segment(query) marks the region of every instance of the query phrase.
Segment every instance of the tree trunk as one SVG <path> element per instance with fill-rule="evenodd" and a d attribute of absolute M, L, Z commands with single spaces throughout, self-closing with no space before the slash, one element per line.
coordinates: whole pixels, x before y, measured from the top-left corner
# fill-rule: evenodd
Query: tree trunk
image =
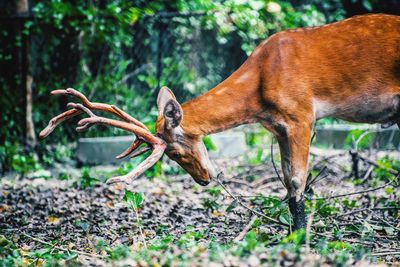
<path fill-rule="evenodd" d="M 21 32 L 22 38 L 22 66 L 21 70 L 22 80 L 22 92 L 24 96 L 24 101 L 25 129 L 25 143 L 30 149 L 35 147 L 37 143 L 32 116 L 33 99 L 32 84 L 33 80 L 32 73 L 31 58 L 29 48 L 29 37 Z M 18 16 L 29 16 L 29 0 L 16 0 L 16 12 Z M 24 20 L 20 20 L 21 22 L 20 30 L 22 31 L 24 26 Z"/>

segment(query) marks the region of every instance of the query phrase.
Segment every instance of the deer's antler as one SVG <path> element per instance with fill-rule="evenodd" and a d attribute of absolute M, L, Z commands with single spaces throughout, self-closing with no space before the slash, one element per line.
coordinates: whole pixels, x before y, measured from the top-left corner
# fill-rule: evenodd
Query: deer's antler
<path fill-rule="evenodd" d="M 51 119 L 47 127 L 40 132 L 40 137 L 43 138 L 49 135 L 55 128 L 60 123 L 68 119 L 83 113 L 85 113 L 90 116 L 79 121 L 76 130 L 79 132 L 85 131 L 95 124 L 100 124 L 107 125 L 119 128 L 135 134 L 137 138 L 133 142 L 124 152 L 117 156 L 118 159 L 125 157 L 131 154 L 131 157 L 135 157 L 153 149 L 152 154 L 141 163 L 131 172 L 123 176 L 113 177 L 106 182 L 111 183 L 123 182 L 129 184 L 134 179 L 140 175 L 146 170 L 156 163 L 162 156 L 166 147 L 165 142 L 160 138 L 152 134 L 148 128 L 142 123 L 115 106 L 101 103 L 92 103 L 81 93 L 72 88 L 56 90 L 51 92 L 54 95 L 69 95 L 78 97 L 81 100 L 82 104 L 76 103 L 69 103 L 68 105 L 71 109 Z M 124 120 L 124 121 L 115 120 L 95 115 L 91 110 L 98 110 L 107 112 L 115 115 Z M 149 145 L 148 147 L 144 147 L 136 151 L 137 148 L 144 143 Z"/>

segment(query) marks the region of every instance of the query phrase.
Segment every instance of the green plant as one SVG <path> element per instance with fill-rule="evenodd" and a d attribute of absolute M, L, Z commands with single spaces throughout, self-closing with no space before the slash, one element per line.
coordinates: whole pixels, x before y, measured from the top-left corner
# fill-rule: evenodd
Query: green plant
<path fill-rule="evenodd" d="M 40 169 L 41 167 L 39 163 L 33 155 L 14 154 L 12 158 L 11 163 L 11 170 L 15 171 L 24 175 L 31 171 L 35 171 Z"/>
<path fill-rule="evenodd" d="M 17 172 L 24 175 L 32 171 L 36 171 L 41 169 L 41 166 L 35 155 L 32 153 L 28 153 L 22 149 L 18 143 L 13 143 L 6 141 L 3 146 L 0 146 L 0 165 L 3 171 L 9 170 Z"/>
<path fill-rule="evenodd" d="M 142 223 L 139 216 L 139 210 L 142 204 L 143 200 L 143 194 L 141 193 L 135 193 L 125 189 L 124 200 L 132 210 L 134 210 L 136 217 L 136 223 L 139 229 L 142 239 L 145 248 L 147 249 L 147 245 L 145 237 L 143 233 L 142 227 Z"/>
<path fill-rule="evenodd" d="M 43 154 L 42 160 L 45 164 L 50 166 L 56 162 L 64 163 L 65 162 L 71 159 L 71 158 L 73 154 L 73 150 L 71 146 L 65 145 L 61 143 L 60 143 L 50 146 L 46 146 L 45 152 Z"/>
<path fill-rule="evenodd" d="M 374 169 L 374 174 L 377 179 L 384 181 L 389 181 L 395 178 L 395 177 L 390 171 L 390 170 L 394 170 L 400 173 L 400 160 L 393 159 L 388 156 L 385 156 L 377 160 L 378 167 Z"/>
<path fill-rule="evenodd" d="M 352 129 L 348 134 L 345 140 L 345 148 L 352 148 L 355 144 L 355 149 L 362 150 L 368 148 L 371 144 L 375 137 L 375 133 L 359 129 Z"/>
<path fill-rule="evenodd" d="M 202 199 L 202 205 L 205 210 L 213 212 L 218 210 L 220 207 L 219 201 L 221 194 L 221 188 L 219 187 L 214 187 L 206 189 L 206 191 L 209 195 L 209 196 Z"/>
<path fill-rule="evenodd" d="M 54 245 L 47 245 L 43 248 L 21 253 L 21 250 L 12 242 L 4 237 L 5 236 L 0 235 L 0 266 L 59 266 L 60 261 L 69 266 L 79 266 L 77 259 L 77 255 L 72 252 L 66 252 L 58 250 L 56 246 L 57 242 L 54 242 Z"/>
<path fill-rule="evenodd" d="M 287 206 L 287 204 L 277 197 L 263 196 L 258 196 L 254 199 L 254 203 L 259 205 L 261 206 L 263 211 L 266 215 L 277 219 L 284 223 L 290 224 L 291 219 L 290 218 L 289 212 Z"/>
<path fill-rule="evenodd" d="M 91 187 L 92 187 L 97 183 L 99 182 L 99 179 L 91 175 L 91 168 L 87 167 L 83 167 L 81 170 L 81 175 L 78 179 L 78 180 L 74 182 L 74 185 L 80 188 L 85 189 Z"/>

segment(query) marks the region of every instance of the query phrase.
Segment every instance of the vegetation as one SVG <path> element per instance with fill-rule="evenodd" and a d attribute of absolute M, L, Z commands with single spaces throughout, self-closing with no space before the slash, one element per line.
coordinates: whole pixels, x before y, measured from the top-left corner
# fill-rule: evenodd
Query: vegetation
<path fill-rule="evenodd" d="M 32 119 L 36 135 L 54 114 L 65 108 L 66 99 L 50 98 L 50 91 L 58 88 L 75 87 L 99 102 L 112 102 L 148 124 L 153 124 L 155 116 L 155 96 L 160 85 L 167 85 L 172 88 L 180 101 L 184 101 L 211 88 L 235 70 L 258 43 L 275 32 L 289 28 L 320 25 L 327 22 L 338 20 L 355 13 L 397 10 L 389 3 L 375 0 L 329 1 L 266 1 L 262 0 L 244 1 L 231 0 L 225 1 L 128 1 L 110 0 L 98 2 L 76 0 L 72 1 L 33 1 L 30 6 L 31 16 L 26 19 L 15 17 L 13 1 L 6 1 L 2 4 L 0 31 L 0 64 L 8 72 L 3 72 L 0 78 L 4 94 L 0 101 L 2 110 L 0 136 L 0 157 L 3 171 L 13 169 L 11 162 L 15 154 L 31 154 L 33 149 L 25 147 L 26 132 L 24 98 L 24 82 L 29 69 L 21 63 L 29 60 L 33 79 L 33 107 Z M 50 136 L 49 142 L 61 142 L 65 145 L 68 140 L 75 140 L 76 133 L 69 123 Z M 118 130 L 103 127 L 87 132 L 86 136 L 105 136 L 119 134 Z M 43 160 L 45 148 L 42 142 L 36 144 L 39 160 Z M 23 49 L 29 43 L 29 51 L 24 54 Z"/>
<path fill-rule="evenodd" d="M 82 176 L 75 179 L 88 187 L 73 188 L 74 180 L 59 193 L 48 194 L 56 189 L 51 186 L 39 188 L 10 187 L 5 184 L 2 189 L 0 212 L 7 221 L 8 227 L 0 230 L 0 266 L 19 266 L 36 265 L 45 266 L 62 265 L 73 266 L 83 264 L 87 261 L 113 265 L 174 266 L 208 265 L 212 262 L 234 265 L 269 266 L 298 264 L 303 265 L 320 265 L 347 266 L 355 263 L 365 265 L 369 262 L 384 261 L 395 264 L 398 260 L 398 220 L 400 207 L 398 201 L 399 188 L 398 179 L 391 172 L 400 172 L 400 161 L 387 156 L 377 161 L 378 166 L 363 182 L 352 178 L 344 179 L 336 186 L 335 176 L 344 176 L 345 172 L 336 168 L 333 162 L 350 162 L 350 157 L 339 154 L 328 159 L 315 156 L 312 173 L 321 173 L 321 169 L 325 170 L 320 177 L 324 179 L 311 184 L 316 192 L 324 189 L 327 185 L 336 192 L 325 195 L 309 194 L 306 203 L 306 211 L 313 225 L 306 230 L 290 233 L 289 229 L 243 208 L 218 184 L 201 191 L 185 175 L 185 181 L 167 181 L 160 177 L 152 180 L 142 179 L 133 183 L 134 191 L 108 188 L 104 183 L 95 184 L 86 182 L 92 175 L 93 170 L 83 169 Z M 292 220 L 282 196 L 284 190 L 277 181 L 273 182 L 268 177 L 274 174 L 270 166 L 260 173 L 250 164 L 244 170 L 236 167 L 223 182 L 242 202 L 265 215 L 289 226 Z M 234 177 L 243 173 L 254 175 L 255 179 L 233 187 Z M 24 206 L 24 210 L 16 217 L 9 216 Z M 43 206 L 41 199 L 45 196 L 50 201 Z M 67 201 L 70 212 L 62 211 Z M 369 166 L 364 166 L 361 171 L 366 174 Z M 41 225 L 40 229 L 30 227 L 31 224 Z M 16 231 L 12 228 L 17 222 L 20 228 Z M 271 189 L 259 188 L 264 183 Z M 342 187 L 351 188 L 343 194 Z M 64 229 L 74 229 L 67 234 Z M 115 243 L 115 238 L 125 241 Z M 117 196 L 110 199 L 110 193 Z M 90 209 L 90 214 L 83 212 Z"/>
<path fill-rule="evenodd" d="M 153 131 L 156 115 L 155 102 L 159 87 L 165 84 L 173 89 L 179 101 L 183 102 L 213 87 L 233 72 L 262 40 L 283 29 L 320 25 L 365 12 L 399 13 L 400 4 L 395 1 L 363 0 L 217 0 L 128 1 L 118 0 L 86 1 L 30 0 L 30 14 L 17 14 L 14 1 L 1 1 L 0 6 L 0 80 L 2 87 L 0 126 L 0 172 L 5 176 L 0 178 L 0 266 L 78 266 L 92 264 L 120 266 L 184 266 L 217 264 L 258 266 L 323 265 L 345 266 L 370 262 L 399 263 L 399 183 L 400 161 L 388 153 L 377 158 L 367 152 L 376 136 L 364 130 L 351 130 L 340 155 L 313 155 L 307 192 L 306 211 L 312 225 L 305 231 L 291 232 L 292 219 L 288 210 L 283 188 L 271 163 L 272 158 L 279 167 L 280 157 L 265 145 L 274 141 L 265 130 L 253 129 L 245 133 L 249 152 L 238 161 L 222 162 L 227 178 L 222 182 L 235 198 L 220 184 L 214 183 L 205 190 L 191 183 L 183 170 L 165 159 L 163 165 L 159 162 L 128 190 L 117 186 L 109 188 L 105 183 L 111 176 L 127 174 L 148 154 L 122 164 L 119 168 L 110 170 L 89 166 L 78 166 L 74 160 L 77 135 L 72 122 L 58 129 L 44 142 L 28 142 L 26 120 L 33 120 L 35 137 L 51 118 L 65 108 L 68 99 L 51 97 L 50 91 L 58 88 L 75 87 L 96 101 L 115 104 L 141 120 Z M 82 136 L 91 137 L 117 135 L 122 133 L 114 128 L 94 127 Z M 27 112 L 27 77 L 32 74 L 32 115 Z M 211 138 L 205 137 L 203 141 L 209 151 L 217 149 Z M 323 119 L 319 124 L 335 123 L 333 119 Z M 319 194 L 328 187 L 332 190 L 331 194 Z"/>

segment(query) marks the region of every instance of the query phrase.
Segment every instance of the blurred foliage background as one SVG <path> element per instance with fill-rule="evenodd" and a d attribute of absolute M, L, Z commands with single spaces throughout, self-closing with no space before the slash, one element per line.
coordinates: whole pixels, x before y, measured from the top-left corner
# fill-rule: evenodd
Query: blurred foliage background
<path fill-rule="evenodd" d="M 81 91 L 94 101 L 112 103 L 138 118 L 151 126 L 156 116 L 155 100 L 159 87 L 165 85 L 173 89 L 179 101 L 183 102 L 212 88 L 239 67 L 257 44 L 274 33 L 289 28 L 320 25 L 358 14 L 373 12 L 400 14 L 400 2 L 395 0 L 295 0 L 287 1 L 273 0 L 190 0 L 157 0 L 145 1 L 101 0 L 97 1 L 77 0 L 66 1 L 58 0 L 19 0 L 15 1 L 1 0 L 0 5 L 0 86 L 1 90 L 0 105 L 0 166 L 3 171 L 12 167 L 16 160 L 19 165 L 33 160 L 28 157 L 21 160 L 17 155 L 26 154 L 36 151 L 40 157 L 44 144 L 55 143 L 66 143 L 76 137 L 75 124 L 69 123 L 58 128 L 45 143 L 32 142 L 27 146 L 26 116 L 33 121 L 35 135 L 46 126 L 50 118 L 65 110 L 68 99 L 50 96 L 50 91 L 59 88 L 73 87 Z M 32 115 L 26 112 L 26 80 L 29 73 L 32 77 Z M 120 134 L 114 128 L 96 127 L 84 135 L 89 136 L 104 136 Z M 21 1 L 29 6 L 27 12 L 19 13 L 16 7 Z"/>

